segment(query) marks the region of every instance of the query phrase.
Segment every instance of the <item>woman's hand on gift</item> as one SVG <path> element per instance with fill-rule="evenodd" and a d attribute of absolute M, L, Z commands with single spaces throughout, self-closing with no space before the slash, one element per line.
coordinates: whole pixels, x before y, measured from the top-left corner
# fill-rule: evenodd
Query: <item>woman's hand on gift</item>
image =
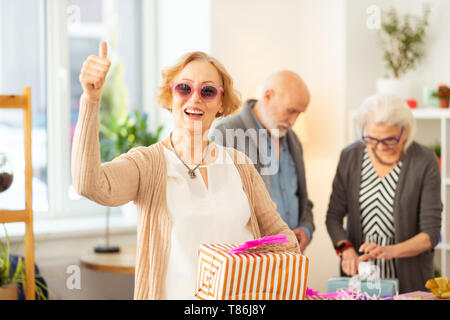
<path fill-rule="evenodd" d="M 365 243 L 360 246 L 359 251 L 363 253 L 359 258 L 360 261 L 365 261 L 369 259 L 382 259 L 389 260 L 394 258 L 393 246 L 380 246 L 374 243 L 367 242 Z"/>
<path fill-rule="evenodd" d="M 342 266 L 342 269 L 344 273 L 350 276 L 358 274 L 358 266 L 360 261 L 357 252 L 353 249 L 355 248 L 349 248 L 342 252 L 342 258 L 341 262 Z"/>

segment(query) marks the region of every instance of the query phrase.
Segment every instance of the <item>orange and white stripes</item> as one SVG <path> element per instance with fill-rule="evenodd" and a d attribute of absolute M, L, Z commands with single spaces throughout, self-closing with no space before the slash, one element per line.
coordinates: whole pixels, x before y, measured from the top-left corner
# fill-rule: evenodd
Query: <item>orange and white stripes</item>
<path fill-rule="evenodd" d="M 237 246 L 228 244 L 202 244 L 199 250 L 199 261 L 195 293 L 199 299 L 236 300 L 303 300 L 305 296 L 308 268 L 308 257 L 292 252 L 261 253 L 257 254 L 249 253 L 229 254 L 229 250 Z"/>

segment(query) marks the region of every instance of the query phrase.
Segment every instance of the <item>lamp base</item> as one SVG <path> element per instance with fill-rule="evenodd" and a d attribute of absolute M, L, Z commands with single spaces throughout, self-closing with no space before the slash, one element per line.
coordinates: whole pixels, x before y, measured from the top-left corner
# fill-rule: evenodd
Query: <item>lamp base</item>
<path fill-rule="evenodd" d="M 120 252 L 120 247 L 116 246 L 103 245 L 101 246 L 96 246 L 94 249 L 95 252 L 98 253 L 116 253 Z"/>

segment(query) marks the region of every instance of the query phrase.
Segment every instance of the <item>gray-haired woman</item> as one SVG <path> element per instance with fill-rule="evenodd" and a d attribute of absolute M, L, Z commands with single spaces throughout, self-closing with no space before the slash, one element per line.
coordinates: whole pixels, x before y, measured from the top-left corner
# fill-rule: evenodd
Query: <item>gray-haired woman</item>
<path fill-rule="evenodd" d="M 379 267 L 381 278 L 399 278 L 400 293 L 424 289 L 425 282 L 433 276 L 433 264 L 434 248 L 438 243 L 440 238 L 442 205 L 441 198 L 441 180 L 438 160 L 433 150 L 414 141 L 415 119 L 405 101 L 392 95 L 376 95 L 365 100 L 359 110 L 358 123 L 361 134 L 361 140 L 347 147 L 342 151 L 334 181 L 326 221 L 327 229 L 337 253 L 341 258 L 342 271 L 347 275 L 357 274 L 359 262 L 370 259 Z M 346 231 L 343 226 L 343 219 L 347 215 Z"/>

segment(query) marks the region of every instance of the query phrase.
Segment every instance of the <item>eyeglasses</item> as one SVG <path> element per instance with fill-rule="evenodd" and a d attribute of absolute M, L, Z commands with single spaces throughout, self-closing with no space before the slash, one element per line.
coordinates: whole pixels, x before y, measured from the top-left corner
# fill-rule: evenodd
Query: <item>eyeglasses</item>
<path fill-rule="evenodd" d="M 219 93 L 224 91 L 224 88 L 211 84 L 204 84 L 197 86 L 195 86 L 188 82 L 178 82 L 176 83 L 172 83 L 171 86 L 173 92 L 183 99 L 189 99 L 193 94 L 196 89 L 199 96 L 204 102 L 210 102 L 216 99 Z"/>
<path fill-rule="evenodd" d="M 370 136 L 365 136 L 364 134 L 364 130 L 363 128 L 362 136 L 362 140 L 364 143 L 376 146 L 379 142 L 386 146 L 393 146 L 398 144 L 399 143 L 403 133 L 404 129 L 403 126 L 400 133 L 401 134 L 397 137 L 387 137 L 381 140 Z"/>

